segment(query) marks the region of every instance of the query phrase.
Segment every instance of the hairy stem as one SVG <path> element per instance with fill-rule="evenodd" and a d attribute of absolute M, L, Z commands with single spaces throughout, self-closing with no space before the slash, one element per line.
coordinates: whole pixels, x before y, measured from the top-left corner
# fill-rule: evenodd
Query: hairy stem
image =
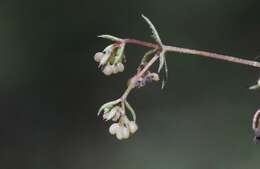
<path fill-rule="evenodd" d="M 133 39 L 125 39 L 122 41 L 126 44 L 132 44 L 149 48 L 153 48 L 161 52 L 175 52 L 179 53 L 190 54 L 204 57 L 216 59 L 246 65 L 260 68 L 260 63 L 258 62 L 245 59 L 238 58 L 231 56 L 214 53 L 203 51 L 190 49 L 186 48 L 182 48 L 178 47 L 165 45 L 161 46 L 157 44 L 147 42 L 139 40 Z M 154 55 L 152 59 L 146 64 L 144 68 L 130 79 L 130 82 L 127 88 L 124 93 L 121 97 L 121 102 L 123 103 L 126 99 L 129 94 L 135 87 L 136 83 L 141 76 L 149 69 L 160 56 L 158 55 Z"/>
<path fill-rule="evenodd" d="M 126 100 L 127 97 L 132 90 L 133 88 L 134 90 L 137 80 L 153 65 L 153 64 L 159 57 L 159 55 L 156 55 L 150 60 L 149 61 L 142 70 L 135 75 L 130 79 L 130 82 L 127 88 L 121 98 L 122 102 Z"/>
<path fill-rule="evenodd" d="M 125 39 L 124 42 L 130 44 L 134 44 L 140 46 L 146 47 L 148 48 L 152 48 L 160 50 L 164 50 L 166 52 L 175 52 L 179 53 L 190 54 L 204 57 L 216 59 L 230 62 L 235 63 L 237 63 L 254 67 L 260 68 L 260 63 L 255 61 L 244 59 L 239 58 L 231 56 L 214 53 L 203 51 L 190 49 L 186 48 L 182 48 L 173 46 L 170 46 L 166 45 L 160 46 L 157 44 L 155 44 L 139 40 L 133 39 Z"/>
<path fill-rule="evenodd" d="M 149 48 L 160 49 L 161 47 L 157 44 L 147 42 L 139 40 L 133 39 L 124 39 L 124 42 L 127 44 L 133 44 Z"/>
<path fill-rule="evenodd" d="M 243 59 L 231 56 L 225 55 L 214 53 L 203 51 L 190 49 L 177 47 L 171 46 L 164 46 L 164 49 L 167 51 L 171 52 L 175 52 L 189 54 L 196 55 L 204 57 L 212 58 L 215 59 L 222 60 L 230 62 L 237 63 L 245 65 L 247 65 L 260 68 L 260 63 L 258 62 L 245 59 Z"/>

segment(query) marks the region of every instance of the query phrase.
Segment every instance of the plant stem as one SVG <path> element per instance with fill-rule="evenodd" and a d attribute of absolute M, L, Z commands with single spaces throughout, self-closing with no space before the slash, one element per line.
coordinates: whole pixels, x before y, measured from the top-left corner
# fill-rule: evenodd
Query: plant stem
<path fill-rule="evenodd" d="M 153 65 L 153 64 L 159 57 L 159 55 L 156 55 L 150 60 L 149 61 L 142 70 L 135 75 L 130 79 L 130 82 L 127 88 L 121 98 L 122 102 L 124 101 L 132 90 L 133 88 L 134 90 L 137 80 Z"/>
<path fill-rule="evenodd" d="M 260 63 L 258 62 L 245 59 L 243 59 L 231 56 L 225 55 L 214 53 L 203 51 L 190 49 L 177 47 L 171 46 L 164 46 L 164 48 L 166 51 L 182 53 L 196 55 L 204 57 L 206 57 L 215 59 L 222 60 L 230 62 L 237 63 L 245 65 L 247 65 L 260 68 Z"/>
<path fill-rule="evenodd" d="M 161 47 L 157 44 L 147 42 L 135 39 L 124 39 L 123 41 L 127 44 L 133 44 L 149 48 L 160 49 Z"/>
<path fill-rule="evenodd" d="M 133 39 L 124 39 L 124 42 L 130 44 L 134 44 L 140 46 L 146 47 L 148 48 L 152 48 L 160 50 L 164 50 L 166 52 L 175 52 L 179 53 L 190 54 L 204 57 L 216 59 L 230 62 L 235 63 L 237 63 L 254 67 L 260 68 L 260 63 L 255 61 L 244 59 L 239 58 L 231 56 L 214 53 L 203 51 L 190 49 L 186 48 L 182 48 L 173 46 L 164 45 L 161 47 L 157 44 L 147 42 L 139 40 Z"/>
<path fill-rule="evenodd" d="M 165 45 L 161 46 L 157 44 L 147 42 L 139 40 L 133 39 L 125 39 L 122 41 L 126 44 L 132 44 L 149 48 L 153 48 L 156 49 L 161 52 L 174 52 L 188 54 L 196 55 L 204 57 L 216 59 L 230 62 L 235 63 L 237 63 L 254 67 L 260 68 L 260 63 L 258 62 L 245 59 L 243 59 L 231 56 L 214 53 L 203 51 L 190 49 L 186 48 L 182 48 L 178 47 Z M 144 68 L 130 79 L 130 82 L 127 88 L 122 96 L 121 95 L 122 102 L 124 102 L 129 94 L 135 87 L 137 81 L 153 64 L 159 57 L 159 55 L 154 55 L 154 57 L 146 64 Z"/>

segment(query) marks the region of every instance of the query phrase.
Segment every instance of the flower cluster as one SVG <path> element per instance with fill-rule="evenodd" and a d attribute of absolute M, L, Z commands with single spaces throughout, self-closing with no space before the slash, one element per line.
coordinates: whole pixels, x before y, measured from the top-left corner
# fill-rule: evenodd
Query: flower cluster
<path fill-rule="evenodd" d="M 136 123 L 134 122 L 136 121 L 131 121 L 128 119 L 126 115 L 122 115 L 120 118 L 120 119 L 118 123 L 114 123 L 110 126 L 109 131 L 111 135 L 116 135 L 116 138 L 119 140 L 125 139 L 129 138 L 130 134 L 134 134 L 138 129 L 138 127 Z"/>
<path fill-rule="evenodd" d="M 94 60 L 99 63 L 99 66 L 105 75 L 109 76 L 109 75 L 118 73 L 124 71 L 124 66 L 123 62 L 125 61 L 125 57 L 124 52 L 125 44 L 121 42 L 122 43 L 117 43 L 110 45 L 103 50 L 103 52 L 97 52 L 94 56 Z"/>
<path fill-rule="evenodd" d="M 135 133 L 138 129 L 138 127 L 135 121 L 135 115 L 133 110 L 129 103 L 127 101 L 121 102 L 121 99 L 120 99 L 110 102 L 107 103 L 102 106 L 101 107 L 98 113 L 98 116 L 103 110 L 103 119 L 107 121 L 111 120 L 111 121 L 115 122 L 109 127 L 109 132 L 111 135 L 115 135 L 118 140 L 126 139 L 130 137 L 129 136 Z M 127 116 L 125 112 L 125 106 L 128 108 L 132 114 L 133 118 L 132 122 Z M 119 106 L 118 103 L 122 103 L 124 106 Z"/>

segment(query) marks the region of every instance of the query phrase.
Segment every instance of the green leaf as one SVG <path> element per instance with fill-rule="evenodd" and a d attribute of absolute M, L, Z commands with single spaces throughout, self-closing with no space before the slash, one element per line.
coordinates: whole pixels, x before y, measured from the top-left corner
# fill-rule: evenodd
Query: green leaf
<path fill-rule="evenodd" d="M 162 88 L 163 90 L 167 82 L 168 78 L 168 68 L 166 60 L 166 57 L 164 60 L 164 66 L 165 70 L 164 68 L 165 72 L 165 76 L 162 82 L 161 90 Z"/>
<path fill-rule="evenodd" d="M 127 100 L 125 100 L 125 104 L 127 108 L 128 108 L 132 115 L 134 121 L 136 121 L 136 115 L 134 110 L 130 104 L 129 104 Z"/>
<path fill-rule="evenodd" d="M 258 85 L 252 85 L 254 86 L 250 86 L 249 89 L 249 90 L 253 90 L 260 89 L 260 86 Z"/>
<path fill-rule="evenodd" d="M 109 102 L 106 103 L 101 106 L 97 114 L 99 116 L 101 112 L 102 111 L 106 108 L 110 108 L 116 104 L 118 104 L 121 100 L 122 99 L 119 99 Z"/>
<path fill-rule="evenodd" d="M 144 65 L 148 62 L 149 58 L 149 57 L 154 56 L 151 54 L 153 54 L 158 50 L 154 49 L 151 49 L 153 50 L 148 50 L 150 51 L 146 52 L 141 61 L 141 65 Z"/>
<path fill-rule="evenodd" d="M 143 19 L 147 22 L 152 31 L 152 36 L 155 40 L 160 46 L 163 46 L 161 39 L 155 27 L 152 23 L 147 17 L 142 14 Z"/>
<path fill-rule="evenodd" d="M 165 64 L 165 59 L 164 52 L 162 52 L 158 55 L 160 55 L 159 58 L 159 65 L 158 72 L 159 74 L 161 70 Z"/>
<path fill-rule="evenodd" d="M 121 41 L 123 40 L 119 38 L 111 35 L 99 35 L 98 37 L 106 39 L 113 41 Z"/>

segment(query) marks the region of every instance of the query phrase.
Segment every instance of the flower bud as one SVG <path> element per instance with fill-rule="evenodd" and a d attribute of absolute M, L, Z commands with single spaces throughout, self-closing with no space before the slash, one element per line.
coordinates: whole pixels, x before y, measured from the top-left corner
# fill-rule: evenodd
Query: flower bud
<path fill-rule="evenodd" d="M 99 67 L 106 64 L 107 63 L 109 59 L 111 54 L 109 53 L 105 53 L 100 61 L 99 66 Z"/>
<path fill-rule="evenodd" d="M 104 55 L 105 54 L 101 52 L 97 52 L 94 56 L 94 60 L 97 62 L 100 62 Z"/>
<path fill-rule="evenodd" d="M 122 137 L 125 139 L 129 138 L 130 132 L 129 134 L 129 129 L 125 127 L 122 127 L 121 129 L 122 133 Z"/>
<path fill-rule="evenodd" d="M 152 79 L 155 81 L 159 81 L 159 75 L 156 73 L 151 73 Z"/>
<path fill-rule="evenodd" d="M 116 121 L 120 118 L 121 114 L 120 110 L 119 112 L 118 110 L 112 119 L 112 121 Z"/>
<path fill-rule="evenodd" d="M 119 72 L 117 66 L 115 65 L 113 65 L 112 69 L 113 67 L 113 73 L 116 74 Z"/>
<path fill-rule="evenodd" d="M 118 63 L 117 66 L 117 68 L 119 72 L 123 72 L 124 70 L 124 65 L 122 63 Z"/>
<path fill-rule="evenodd" d="M 119 124 L 117 123 L 115 123 L 111 125 L 109 129 L 109 133 L 112 135 L 115 135 L 116 134 L 118 129 L 119 129 Z"/>
<path fill-rule="evenodd" d="M 257 85 L 260 86 L 260 77 L 257 82 Z"/>
<path fill-rule="evenodd" d="M 113 69 L 111 65 L 106 65 L 103 71 L 104 74 L 108 76 L 112 74 L 113 73 Z"/>
<path fill-rule="evenodd" d="M 106 121 L 110 120 L 115 116 L 117 111 L 117 107 L 114 107 L 111 111 L 107 112 L 104 112 L 103 117 L 103 119 L 107 120 Z"/>
<path fill-rule="evenodd" d="M 132 132 L 132 134 L 136 132 L 138 130 L 138 126 L 137 125 L 134 121 L 130 121 L 128 124 L 128 127 L 131 134 Z"/>
<path fill-rule="evenodd" d="M 118 140 L 122 140 L 123 138 L 122 127 L 119 126 L 116 132 L 116 136 Z"/>

